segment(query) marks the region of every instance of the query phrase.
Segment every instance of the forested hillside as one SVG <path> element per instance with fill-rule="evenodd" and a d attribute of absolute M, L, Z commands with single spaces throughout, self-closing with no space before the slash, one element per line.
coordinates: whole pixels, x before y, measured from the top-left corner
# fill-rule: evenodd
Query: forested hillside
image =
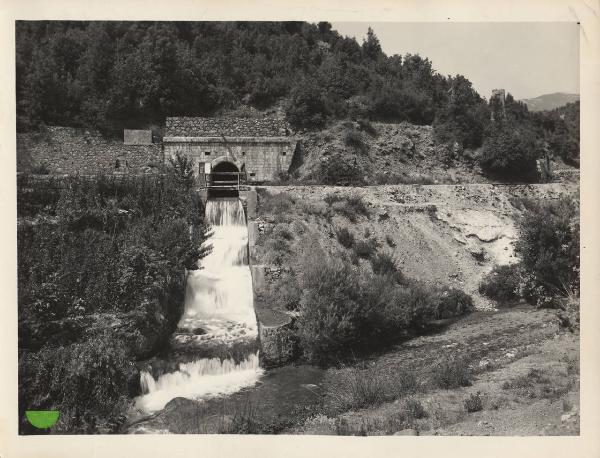
<path fill-rule="evenodd" d="M 319 129 L 334 119 L 355 119 L 433 125 L 436 141 L 474 150 L 483 146 L 487 151 L 481 162 L 483 172 L 500 177 L 517 173 L 519 179 L 531 174 L 535 158 L 542 154 L 543 142 L 557 130 L 557 121 L 546 120 L 544 113 L 534 119 L 525 105 L 508 95 L 506 101 L 506 122 L 490 124 L 490 106 L 473 88 L 471 82 L 462 75 L 444 76 L 437 73 L 429 59 L 413 54 L 387 56 L 383 53 L 378 39 L 371 29 L 361 44 L 334 31 L 329 23 L 277 22 L 18 22 L 16 30 L 17 123 L 19 131 L 36 130 L 41 124 L 96 128 L 109 135 L 115 135 L 123 128 L 162 126 L 166 116 L 212 115 L 249 106 L 262 110 L 273 106 L 282 107 L 294 130 Z M 508 159 L 495 160 L 498 150 L 509 145 L 514 151 Z M 578 149 L 559 145 L 561 151 Z"/>

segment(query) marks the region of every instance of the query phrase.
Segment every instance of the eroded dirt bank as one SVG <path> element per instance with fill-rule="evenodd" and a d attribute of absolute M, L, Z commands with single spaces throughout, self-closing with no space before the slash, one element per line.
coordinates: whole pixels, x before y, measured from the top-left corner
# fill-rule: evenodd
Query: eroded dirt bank
<path fill-rule="evenodd" d="M 295 237 L 290 243 L 291 256 L 286 259 L 291 262 L 302 253 L 304 240 L 301 236 L 308 233 L 330 252 L 341 247 L 335 236 L 337 229 L 347 228 L 357 240 L 372 240 L 378 244 L 380 250 L 391 254 L 406 276 L 429 282 L 457 287 L 472 295 L 477 309 L 491 309 L 495 306 L 477 292 L 482 277 L 496 265 L 515 262 L 514 244 L 517 234 L 515 222 L 522 214 L 524 199 L 557 199 L 568 195 L 578 200 L 579 185 L 571 183 L 553 183 L 532 185 L 500 185 L 482 184 L 460 185 L 396 185 L 365 187 L 299 186 L 259 187 L 258 217 L 255 222 L 261 243 L 253 250 L 254 264 L 272 265 L 272 249 L 265 242 L 273 231 L 286 229 Z M 360 196 L 366 204 L 369 212 L 368 216 L 358 215 L 353 222 L 325 201 L 332 196 Z M 283 194 L 288 195 L 291 205 L 282 210 L 266 211 L 261 207 L 261 196 Z"/>

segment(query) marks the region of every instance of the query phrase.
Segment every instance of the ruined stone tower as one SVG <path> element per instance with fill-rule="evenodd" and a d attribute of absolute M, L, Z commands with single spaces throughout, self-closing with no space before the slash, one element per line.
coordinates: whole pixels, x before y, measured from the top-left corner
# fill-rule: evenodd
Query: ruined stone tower
<path fill-rule="evenodd" d="M 504 119 L 506 118 L 505 103 L 505 89 L 493 89 L 489 102 L 491 110 L 491 120 L 492 122 L 500 116 Z"/>

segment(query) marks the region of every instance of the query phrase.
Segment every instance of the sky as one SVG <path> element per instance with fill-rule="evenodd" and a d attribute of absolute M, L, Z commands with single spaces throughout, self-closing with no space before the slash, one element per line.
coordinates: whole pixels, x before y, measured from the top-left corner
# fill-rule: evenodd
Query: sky
<path fill-rule="evenodd" d="M 579 93 L 579 26 L 575 23 L 527 23 L 523 22 L 485 23 L 387 23 L 381 22 L 341 23 L 333 22 L 331 26 L 342 35 L 356 38 L 361 44 L 370 25 L 380 41 L 383 50 L 387 55 L 412 53 L 429 58 L 435 70 L 444 75 L 462 74 L 472 82 L 474 87 L 481 96 L 489 99 L 492 89 L 503 88 L 517 99 L 531 98 L 555 92 Z"/>

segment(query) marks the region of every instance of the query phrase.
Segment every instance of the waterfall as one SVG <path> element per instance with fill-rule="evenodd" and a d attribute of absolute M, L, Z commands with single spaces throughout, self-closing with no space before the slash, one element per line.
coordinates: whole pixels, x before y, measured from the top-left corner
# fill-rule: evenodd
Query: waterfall
<path fill-rule="evenodd" d="M 213 250 L 199 262 L 200 269 L 187 272 L 184 312 L 174 339 L 189 346 L 220 344 L 231 345 L 236 342 L 257 340 L 257 327 L 253 304 L 252 280 L 248 263 L 248 234 L 242 202 L 236 198 L 209 200 L 206 205 L 205 220 L 212 228 L 212 234 L 207 242 Z M 141 371 L 140 382 L 143 394 L 136 399 L 136 406 L 147 413 L 162 409 L 169 400 L 179 396 L 198 399 L 230 394 L 244 387 L 253 385 L 262 373 L 259 364 L 258 354 L 252 351 L 245 359 L 237 363 L 231 359 L 201 358 L 191 362 L 180 363 L 177 371 L 160 375 L 156 380 L 148 371 Z"/>

